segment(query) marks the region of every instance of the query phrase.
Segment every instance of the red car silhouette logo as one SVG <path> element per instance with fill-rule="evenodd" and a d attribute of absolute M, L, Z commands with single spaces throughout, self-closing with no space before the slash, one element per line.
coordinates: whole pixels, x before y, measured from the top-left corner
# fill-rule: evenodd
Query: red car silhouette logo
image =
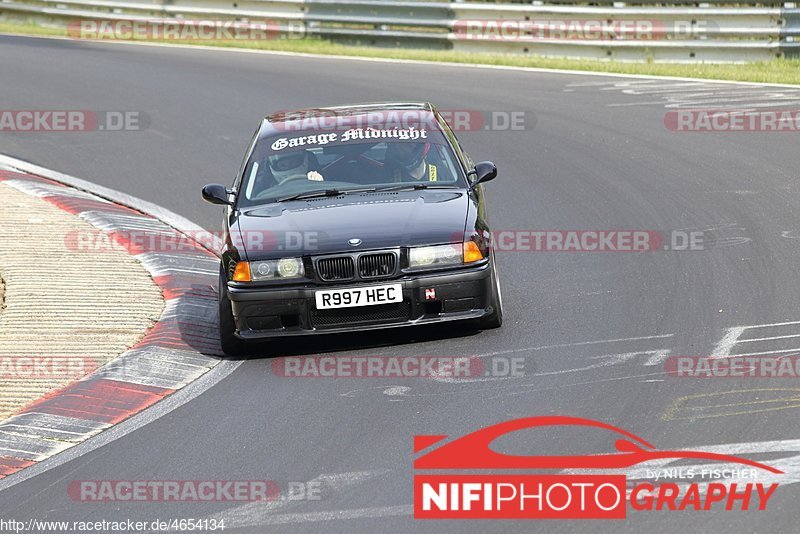
<path fill-rule="evenodd" d="M 698 451 L 659 450 L 643 439 L 623 429 L 598 421 L 570 416 L 540 416 L 512 420 L 487 427 L 453 440 L 417 458 L 414 463 L 414 469 L 597 469 L 619 469 L 626 468 L 648 461 L 662 459 L 699 459 L 742 464 L 777 474 L 784 474 L 779 470 L 764 464 L 736 456 Z M 615 443 L 616 453 L 602 454 L 551 456 L 527 456 L 503 454 L 492 450 L 490 446 L 493 441 L 506 434 L 519 430 L 540 427 L 552 427 L 557 426 L 578 426 L 601 428 L 615 433 L 619 436 Z M 414 439 L 414 453 L 420 452 L 446 439 L 446 435 L 416 435 Z"/>

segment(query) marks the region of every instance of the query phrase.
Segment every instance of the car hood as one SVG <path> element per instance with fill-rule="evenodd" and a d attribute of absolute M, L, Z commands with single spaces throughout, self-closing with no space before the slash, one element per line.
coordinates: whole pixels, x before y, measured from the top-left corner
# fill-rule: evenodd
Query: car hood
<path fill-rule="evenodd" d="M 309 255 L 455 242 L 462 239 L 470 200 L 467 192 L 462 190 L 370 193 L 342 195 L 337 197 L 321 198 L 270 204 L 243 211 L 237 221 L 242 244 L 250 261 L 292 255 Z M 355 246 L 347 243 L 357 238 L 362 242 Z"/>

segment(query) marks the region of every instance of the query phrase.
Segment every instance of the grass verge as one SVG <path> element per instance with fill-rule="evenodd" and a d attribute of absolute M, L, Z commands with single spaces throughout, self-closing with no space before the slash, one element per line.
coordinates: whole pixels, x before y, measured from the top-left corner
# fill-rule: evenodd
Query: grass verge
<path fill-rule="evenodd" d="M 317 39 L 279 39 L 258 41 L 231 41 L 227 40 L 209 41 L 182 41 L 181 44 L 238 48 L 334 55 L 446 62 L 586 71 L 642 75 L 653 75 L 764 83 L 800 84 L 800 59 L 777 59 L 770 61 L 739 64 L 677 64 L 655 63 L 631 63 L 612 61 L 584 60 L 501 54 L 468 53 L 451 51 L 396 49 L 343 45 Z M 31 22 L 20 22 L 9 20 L 0 20 L 0 33 L 6 34 L 66 37 L 66 29 L 50 26 L 44 26 Z"/>

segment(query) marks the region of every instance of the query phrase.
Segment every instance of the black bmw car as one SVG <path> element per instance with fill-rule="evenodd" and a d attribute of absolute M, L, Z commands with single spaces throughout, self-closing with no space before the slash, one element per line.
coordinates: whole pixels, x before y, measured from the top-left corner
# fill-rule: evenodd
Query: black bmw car
<path fill-rule="evenodd" d="M 220 334 L 223 350 L 229 354 L 241 353 L 249 340 L 287 336 L 343 332 L 467 320 L 478 329 L 495 328 L 502 325 L 502 300 L 484 202 L 483 183 L 495 178 L 497 170 L 492 162 L 473 163 L 439 112 L 429 103 L 385 103 L 354 106 L 310 109 L 272 114 L 262 121 L 251 142 L 238 176 L 230 188 L 215 183 L 202 188 L 205 201 L 225 205 L 225 244 L 221 259 L 219 291 Z"/>

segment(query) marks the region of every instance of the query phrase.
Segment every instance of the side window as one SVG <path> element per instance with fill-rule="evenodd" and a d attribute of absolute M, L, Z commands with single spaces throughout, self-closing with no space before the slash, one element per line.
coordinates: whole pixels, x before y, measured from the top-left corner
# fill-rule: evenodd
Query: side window
<path fill-rule="evenodd" d="M 253 191 L 257 180 L 256 179 L 259 169 L 259 163 L 256 161 L 254 161 L 251 168 L 247 182 L 247 188 L 245 191 L 245 198 L 253 198 Z"/>

